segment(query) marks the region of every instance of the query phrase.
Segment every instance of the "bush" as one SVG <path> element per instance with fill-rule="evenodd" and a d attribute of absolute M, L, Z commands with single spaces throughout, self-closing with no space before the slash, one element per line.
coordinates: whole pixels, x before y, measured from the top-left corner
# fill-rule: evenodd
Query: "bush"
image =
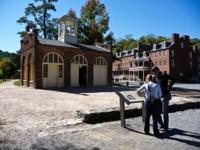
<path fill-rule="evenodd" d="M 20 80 L 18 80 L 14 82 L 14 85 L 18 86 L 22 85 L 20 83 Z"/>
<path fill-rule="evenodd" d="M 15 64 L 11 62 L 7 61 L 9 62 L 5 62 L 2 66 L 2 75 L 3 79 L 8 79 L 15 75 L 15 74 L 17 70 L 17 68 Z"/>

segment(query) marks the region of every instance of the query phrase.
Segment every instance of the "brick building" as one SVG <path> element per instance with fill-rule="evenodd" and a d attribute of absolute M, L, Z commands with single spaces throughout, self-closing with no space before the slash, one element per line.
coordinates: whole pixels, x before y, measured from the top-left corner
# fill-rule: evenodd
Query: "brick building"
<path fill-rule="evenodd" d="M 95 45 L 91 45 L 79 44 L 77 41 L 77 18 L 67 15 L 65 15 L 59 19 L 58 40 L 53 40 L 38 38 L 36 30 L 28 33 L 25 36 L 21 41 L 21 84 L 25 86 L 30 86 L 36 88 L 48 88 L 76 86 L 90 86 L 107 85 L 112 83 L 112 55 L 110 50 Z"/>
<path fill-rule="evenodd" d="M 158 66 L 162 72 L 165 71 L 172 76 L 179 82 L 190 81 L 195 81 L 200 82 L 200 51 L 194 47 L 192 47 L 190 41 L 189 36 L 185 36 L 179 37 L 179 34 L 174 33 L 170 42 L 163 42 L 159 44 L 155 44 L 151 47 L 145 47 L 140 45 L 136 48 L 132 50 L 126 51 L 121 52 L 116 54 L 116 56 L 119 60 L 115 61 L 113 64 L 113 74 L 115 79 L 141 80 L 144 80 L 145 77 L 150 71 L 153 66 Z"/>

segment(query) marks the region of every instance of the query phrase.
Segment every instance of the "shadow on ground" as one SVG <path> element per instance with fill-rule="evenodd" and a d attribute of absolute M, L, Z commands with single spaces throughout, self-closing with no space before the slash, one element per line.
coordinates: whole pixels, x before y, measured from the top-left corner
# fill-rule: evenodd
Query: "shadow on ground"
<path fill-rule="evenodd" d="M 62 146 L 55 144 L 51 141 L 46 141 L 46 143 L 42 143 L 42 145 L 40 140 L 38 143 L 32 145 L 31 148 L 31 149 L 36 150 L 100 150 L 99 148 L 95 147 L 87 149 L 85 148 L 81 148 L 70 143 L 65 144 Z"/>
<path fill-rule="evenodd" d="M 97 112 L 86 114 L 82 114 L 83 118 L 83 122 L 91 124 L 101 123 L 104 122 L 115 121 L 120 120 L 120 110 L 112 110 L 114 111 L 102 112 Z M 200 102 L 187 102 L 189 103 L 180 104 L 176 104 L 169 106 L 169 111 L 170 113 L 174 112 L 187 110 L 190 109 L 199 109 L 200 107 Z M 132 118 L 137 117 L 142 115 L 142 110 L 140 109 L 129 109 L 125 111 L 125 118 Z"/>
<path fill-rule="evenodd" d="M 173 140 L 184 143 L 188 145 L 194 146 L 196 147 L 200 147 L 200 134 L 187 131 L 181 130 L 182 129 L 173 128 L 171 129 L 169 129 L 169 131 L 162 133 L 160 138 L 162 139 L 166 139 Z M 185 136 L 186 137 L 190 137 L 194 139 L 196 139 L 196 140 L 189 140 L 181 138 L 177 138 L 179 137 L 180 135 L 181 137 Z M 175 136 L 178 135 L 179 135 L 179 136 Z M 198 140 L 199 141 L 195 141 L 197 140 Z"/>
<path fill-rule="evenodd" d="M 43 90 L 54 91 L 68 93 L 78 94 L 86 96 L 88 96 L 87 92 L 88 93 L 93 93 L 106 92 L 110 92 L 125 91 L 131 91 L 136 89 L 134 88 L 129 87 L 115 86 L 101 86 L 97 87 L 79 87 L 63 88 L 56 88 L 40 89 Z"/>

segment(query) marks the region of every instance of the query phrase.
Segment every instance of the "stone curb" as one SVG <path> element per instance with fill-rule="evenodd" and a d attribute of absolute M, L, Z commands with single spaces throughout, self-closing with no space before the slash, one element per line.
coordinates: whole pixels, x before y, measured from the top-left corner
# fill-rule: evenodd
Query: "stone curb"
<path fill-rule="evenodd" d="M 84 123 L 93 124 L 107 122 L 111 121 L 115 121 L 120 120 L 120 112 L 119 108 L 111 108 L 113 109 L 109 109 L 99 112 L 98 112 L 94 110 L 86 111 L 88 112 L 82 111 L 78 111 L 77 114 L 80 119 L 81 117 Z M 178 103 L 174 103 L 169 106 L 169 111 L 170 113 L 178 111 L 183 111 L 189 109 L 196 109 L 200 108 L 200 100 L 195 100 L 197 101 L 186 102 Z M 130 118 L 137 117 L 142 115 L 142 109 L 141 107 L 137 107 L 131 108 L 127 107 L 125 113 L 125 118 Z"/>

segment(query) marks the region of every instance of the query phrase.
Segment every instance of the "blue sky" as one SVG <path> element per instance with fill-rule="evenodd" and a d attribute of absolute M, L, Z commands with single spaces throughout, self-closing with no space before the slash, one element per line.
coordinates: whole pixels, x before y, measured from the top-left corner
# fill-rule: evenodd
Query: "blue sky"
<path fill-rule="evenodd" d="M 115 38 L 119 39 L 131 34 L 136 39 L 144 35 L 151 33 L 158 35 L 170 37 L 172 33 L 179 33 L 182 35 L 188 35 L 192 38 L 200 38 L 200 0 L 101 0 L 101 2 L 105 4 L 110 17 L 110 24 L 109 22 L 110 29 L 114 34 Z M 20 49 L 20 38 L 17 32 L 23 30 L 24 26 L 16 23 L 16 20 L 20 17 L 24 15 L 24 9 L 32 0 L 0 0 L 0 11 L 1 9 L 0 17 L 1 21 L 0 26 L 0 49 L 11 52 L 15 52 Z M 52 17 L 60 17 L 66 13 L 67 13 L 70 8 L 74 9 L 76 11 L 78 18 L 80 15 L 80 11 L 81 7 L 85 4 L 86 0 L 59 0 L 56 4 L 57 11 L 52 13 Z"/>

